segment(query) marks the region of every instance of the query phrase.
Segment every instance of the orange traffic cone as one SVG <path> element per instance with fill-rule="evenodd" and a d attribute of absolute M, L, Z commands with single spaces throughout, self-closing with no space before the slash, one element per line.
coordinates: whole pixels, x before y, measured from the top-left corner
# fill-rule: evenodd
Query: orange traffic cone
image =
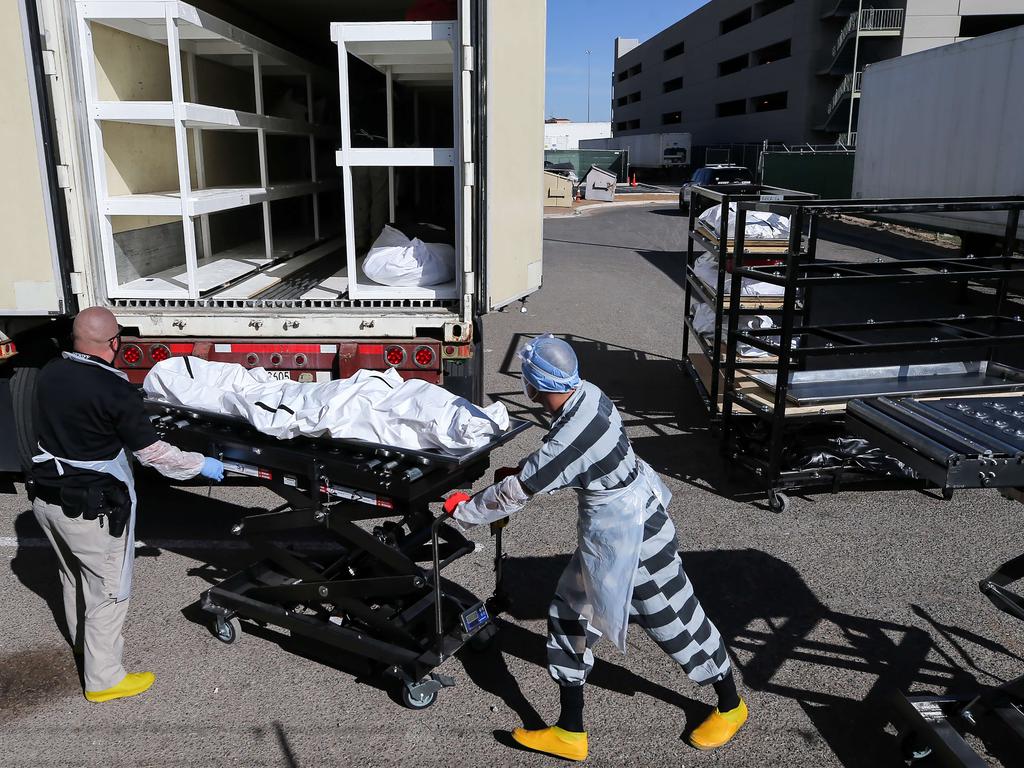
<path fill-rule="evenodd" d="M 630 186 L 636 188 L 638 185 L 636 177 L 636 174 L 634 173 L 630 182 Z"/>

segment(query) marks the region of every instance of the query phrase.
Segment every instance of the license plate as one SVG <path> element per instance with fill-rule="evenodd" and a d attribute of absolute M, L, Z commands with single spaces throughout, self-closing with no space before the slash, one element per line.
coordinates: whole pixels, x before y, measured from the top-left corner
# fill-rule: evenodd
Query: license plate
<path fill-rule="evenodd" d="M 274 370 L 272 371 L 267 371 L 268 375 L 272 378 L 280 380 L 289 381 L 291 380 L 290 371 Z"/>

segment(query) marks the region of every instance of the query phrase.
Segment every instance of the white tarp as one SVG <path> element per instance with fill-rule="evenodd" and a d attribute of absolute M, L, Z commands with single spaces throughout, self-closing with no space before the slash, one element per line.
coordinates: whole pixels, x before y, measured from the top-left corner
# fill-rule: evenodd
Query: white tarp
<path fill-rule="evenodd" d="M 715 309 L 709 305 L 699 301 L 694 301 L 695 310 L 693 320 L 694 330 L 710 341 L 713 337 L 715 328 Z M 772 319 L 765 315 L 753 315 L 741 314 L 739 320 L 741 330 L 770 329 L 776 327 Z M 741 357 L 763 357 L 771 355 L 767 351 L 739 342 L 736 350 Z M 728 328 L 728 319 L 724 317 L 721 325 L 722 331 L 722 339 L 725 340 Z M 779 337 L 769 337 L 769 342 L 779 344 Z"/>
<path fill-rule="evenodd" d="M 363 263 L 363 271 L 369 279 L 380 284 L 393 287 L 425 287 L 451 282 L 455 276 L 455 250 L 451 245 L 440 243 L 427 243 L 417 238 L 411 240 L 395 228 L 385 225 L 370 249 Z"/>
<path fill-rule="evenodd" d="M 718 264 L 717 257 L 706 252 L 695 260 L 693 268 L 694 274 L 713 289 L 717 287 L 718 273 Z M 771 297 L 780 297 L 784 295 L 785 287 L 748 278 L 743 278 L 741 296 L 766 298 Z M 732 275 L 727 273 L 725 283 L 725 295 L 730 294 Z"/>
<path fill-rule="evenodd" d="M 383 372 L 361 370 L 349 378 L 320 383 L 304 383 L 274 379 L 262 368 L 247 369 L 239 364 L 212 362 L 193 357 L 174 357 L 157 363 L 146 377 L 143 386 L 148 396 L 172 403 L 246 419 L 261 432 L 283 439 L 299 436 L 349 438 L 406 448 L 423 450 L 438 449 L 457 454 L 482 446 L 507 429 L 510 423 L 505 406 L 499 402 L 482 409 L 436 385 L 417 379 L 404 380 L 394 368 Z"/>
<path fill-rule="evenodd" d="M 778 214 L 755 211 L 747 211 L 744 232 L 745 240 L 788 240 L 790 231 L 790 218 Z M 710 208 L 702 213 L 698 218 L 705 228 L 721 237 L 721 204 Z M 736 203 L 730 203 L 729 210 L 729 238 L 735 238 L 735 226 L 737 211 Z"/>

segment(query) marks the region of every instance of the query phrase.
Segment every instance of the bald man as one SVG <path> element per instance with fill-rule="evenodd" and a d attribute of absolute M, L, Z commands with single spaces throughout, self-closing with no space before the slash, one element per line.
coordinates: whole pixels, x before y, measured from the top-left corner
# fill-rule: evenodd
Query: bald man
<path fill-rule="evenodd" d="M 188 479 L 200 475 L 219 482 L 223 477 L 223 465 L 216 459 L 182 451 L 159 440 L 144 410 L 141 393 L 113 363 L 120 345 L 120 327 L 111 312 L 100 307 L 83 310 L 73 322 L 74 351 L 48 364 L 40 374 L 37 392 L 39 411 L 39 454 L 33 458 L 32 491 L 34 514 L 56 552 L 69 640 L 76 654 L 81 654 L 86 699 L 97 703 L 136 695 L 151 687 L 156 677 L 150 672 L 127 673 L 122 663 L 122 628 L 127 612 L 133 566 L 136 499 L 129 451 L 142 463 L 173 479 Z"/>

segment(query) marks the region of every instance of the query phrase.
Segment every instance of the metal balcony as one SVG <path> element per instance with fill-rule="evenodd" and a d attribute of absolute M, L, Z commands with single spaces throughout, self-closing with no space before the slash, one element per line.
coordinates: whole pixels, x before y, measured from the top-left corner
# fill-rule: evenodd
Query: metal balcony
<path fill-rule="evenodd" d="M 843 79 L 833 95 L 827 109 L 827 120 L 830 120 L 833 114 L 841 102 L 848 96 L 855 98 L 860 95 L 863 71 L 854 73 L 849 73 L 843 77 Z"/>
<path fill-rule="evenodd" d="M 875 36 L 892 36 L 901 34 L 904 15 L 904 9 L 900 8 L 883 9 L 873 8 L 861 10 L 858 27 L 858 13 L 853 13 L 840 32 L 832 48 L 832 57 L 834 61 L 845 45 L 855 34 Z"/>

